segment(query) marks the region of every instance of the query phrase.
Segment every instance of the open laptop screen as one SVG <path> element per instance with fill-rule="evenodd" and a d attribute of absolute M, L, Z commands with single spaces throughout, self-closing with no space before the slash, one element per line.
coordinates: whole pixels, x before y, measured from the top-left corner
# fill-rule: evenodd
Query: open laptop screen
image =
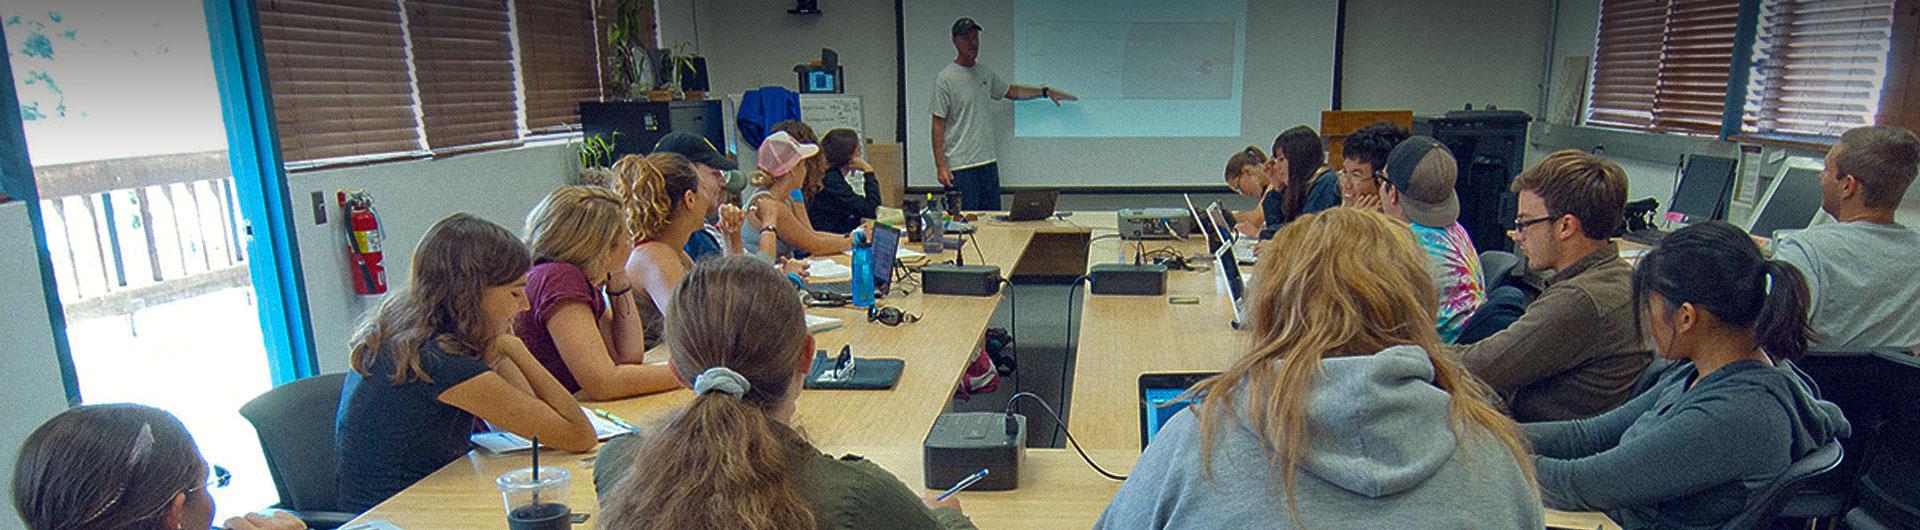
<path fill-rule="evenodd" d="M 1144 373 L 1139 376 L 1138 387 L 1140 403 L 1141 446 L 1142 451 L 1174 415 L 1197 400 L 1191 398 L 1181 399 L 1183 394 L 1191 387 L 1202 380 L 1217 374 L 1216 372 L 1181 372 L 1177 373 Z"/>
<path fill-rule="evenodd" d="M 872 267 L 876 292 L 885 293 L 891 281 L 896 262 L 902 231 L 886 225 L 874 223 L 872 233 L 873 238 Z"/>

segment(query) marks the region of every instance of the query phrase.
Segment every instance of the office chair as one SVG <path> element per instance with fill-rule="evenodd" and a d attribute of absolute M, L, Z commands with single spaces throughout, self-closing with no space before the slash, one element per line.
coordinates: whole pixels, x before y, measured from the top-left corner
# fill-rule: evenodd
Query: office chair
<path fill-rule="evenodd" d="M 1722 526 L 1722 530 L 1743 530 L 1759 528 L 1771 521 L 1806 480 L 1831 470 L 1843 460 L 1844 452 L 1839 441 L 1834 440 L 1791 463 L 1788 468 L 1748 500 L 1747 504 L 1740 514 Z"/>
<path fill-rule="evenodd" d="M 334 443 L 334 430 L 344 376 L 343 372 L 316 376 L 279 386 L 253 399 L 240 408 L 240 414 L 252 424 L 257 431 L 270 474 L 281 500 L 274 508 L 288 510 L 315 530 L 331 529 L 343 525 L 358 514 L 336 512 L 336 483 L 338 459 Z"/>
<path fill-rule="evenodd" d="M 1814 381 L 1822 398 L 1838 405 L 1852 427 L 1852 433 L 1845 441 L 1851 456 L 1837 469 L 1805 484 L 1800 492 L 1782 508 L 1780 516 L 1814 520 L 1840 516 L 1856 503 L 1865 503 L 1862 478 L 1870 469 L 1882 468 L 1883 482 L 1890 469 L 1901 467 L 1896 460 L 1913 460 L 1900 445 L 1917 433 L 1914 416 L 1920 409 L 1910 398 L 1914 389 L 1920 389 L 1920 359 L 1907 352 L 1893 349 L 1811 352 L 1795 364 Z"/>

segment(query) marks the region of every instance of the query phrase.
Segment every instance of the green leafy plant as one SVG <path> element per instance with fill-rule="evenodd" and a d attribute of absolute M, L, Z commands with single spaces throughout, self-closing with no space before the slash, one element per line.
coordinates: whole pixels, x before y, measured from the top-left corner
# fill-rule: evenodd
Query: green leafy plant
<path fill-rule="evenodd" d="M 577 152 L 581 169 L 608 167 L 613 164 L 614 150 L 619 132 L 612 132 L 609 136 L 595 135 L 585 136 L 577 147 Z"/>
<path fill-rule="evenodd" d="M 604 37 L 609 53 L 606 58 L 616 94 L 622 94 L 628 99 L 644 97 L 644 92 L 653 86 L 652 80 L 643 78 L 650 52 L 645 37 L 652 31 L 651 22 L 652 0 L 613 0 L 611 12 L 600 17 L 601 25 L 605 28 Z"/>

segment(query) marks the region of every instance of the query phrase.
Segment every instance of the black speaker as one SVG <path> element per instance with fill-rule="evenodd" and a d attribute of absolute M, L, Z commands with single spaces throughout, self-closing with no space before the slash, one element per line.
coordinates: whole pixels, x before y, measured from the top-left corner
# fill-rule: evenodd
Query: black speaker
<path fill-rule="evenodd" d="M 1090 293 L 1097 295 L 1125 295 L 1156 296 L 1165 294 L 1167 268 L 1163 265 L 1110 264 L 1095 264 L 1090 268 L 1089 275 L 1091 280 Z"/>
<path fill-rule="evenodd" d="M 1002 280 L 999 267 L 993 266 L 966 266 L 947 264 L 934 264 L 922 268 L 922 290 L 929 295 L 991 296 L 997 293 Z"/>
<path fill-rule="evenodd" d="M 1445 116 L 1416 118 L 1413 133 L 1431 136 L 1448 147 L 1459 164 L 1456 188 L 1460 205 L 1459 222 L 1469 235 L 1478 251 L 1509 250 L 1512 242 L 1506 233 L 1512 223 L 1516 195 L 1508 191 L 1514 177 L 1522 170 L 1526 133 L 1531 117 L 1524 112 L 1499 110 L 1493 107 L 1476 111 L 1469 106 L 1464 110 L 1446 112 Z"/>

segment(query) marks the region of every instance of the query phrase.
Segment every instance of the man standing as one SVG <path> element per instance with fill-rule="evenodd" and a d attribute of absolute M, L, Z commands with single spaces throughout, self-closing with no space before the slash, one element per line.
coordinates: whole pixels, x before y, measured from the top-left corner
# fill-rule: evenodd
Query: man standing
<path fill-rule="evenodd" d="M 1594 416 L 1624 402 L 1652 357 L 1635 326 L 1631 287 L 1632 265 L 1619 257 L 1619 250 L 1611 239 L 1621 223 L 1627 192 L 1625 172 L 1618 164 L 1576 149 L 1555 152 L 1517 177 L 1511 188 L 1518 193 L 1517 217 L 1512 235 L 1533 271 L 1554 271 L 1542 293 L 1509 327 L 1456 351 L 1464 366 L 1507 399 L 1513 417 L 1520 422 L 1567 420 Z M 1497 311 L 1506 304 L 1499 301 L 1513 297 L 1512 305 L 1524 305 L 1524 297 L 1514 287 L 1501 287 L 1481 311 Z"/>
<path fill-rule="evenodd" d="M 1920 283 L 1913 280 L 1914 263 L 1920 262 L 1920 233 L 1895 221 L 1895 212 L 1920 168 L 1920 140 L 1914 133 L 1895 126 L 1873 126 L 1847 130 L 1825 158 L 1825 167 L 1819 176 L 1822 193 L 1822 208 L 1838 221 L 1783 235 L 1773 244 L 1774 256 L 1795 266 L 1805 275 L 1811 296 L 1808 322 L 1815 332 L 1811 347 L 1826 350 L 1855 350 L 1884 347 L 1908 348 L 1920 345 Z"/>
<path fill-rule="evenodd" d="M 963 207 L 970 210 L 999 210 L 1001 201 L 994 132 L 996 126 L 988 100 L 1026 100 L 1046 98 L 1058 105 L 1063 101 L 1076 101 L 1076 97 L 1063 91 L 1045 86 L 1035 87 L 1011 84 L 990 69 L 976 66 L 981 27 L 970 18 L 961 18 L 952 25 L 951 34 L 958 57 L 940 72 L 936 81 L 932 104 L 932 150 L 940 184 L 949 189 L 958 189 L 962 195 Z"/>
<path fill-rule="evenodd" d="M 1459 205 L 1455 189 L 1457 170 L 1456 160 L 1444 145 L 1430 137 L 1415 136 L 1400 143 L 1389 154 L 1385 168 L 1385 184 L 1380 188 L 1381 204 L 1385 213 L 1408 223 L 1415 238 L 1429 259 L 1429 270 L 1440 295 L 1436 317 L 1436 328 L 1443 341 L 1451 343 L 1456 340 L 1465 324 L 1484 302 L 1486 294 L 1482 282 L 1482 266 L 1476 250 L 1463 227 L 1457 223 Z"/>

